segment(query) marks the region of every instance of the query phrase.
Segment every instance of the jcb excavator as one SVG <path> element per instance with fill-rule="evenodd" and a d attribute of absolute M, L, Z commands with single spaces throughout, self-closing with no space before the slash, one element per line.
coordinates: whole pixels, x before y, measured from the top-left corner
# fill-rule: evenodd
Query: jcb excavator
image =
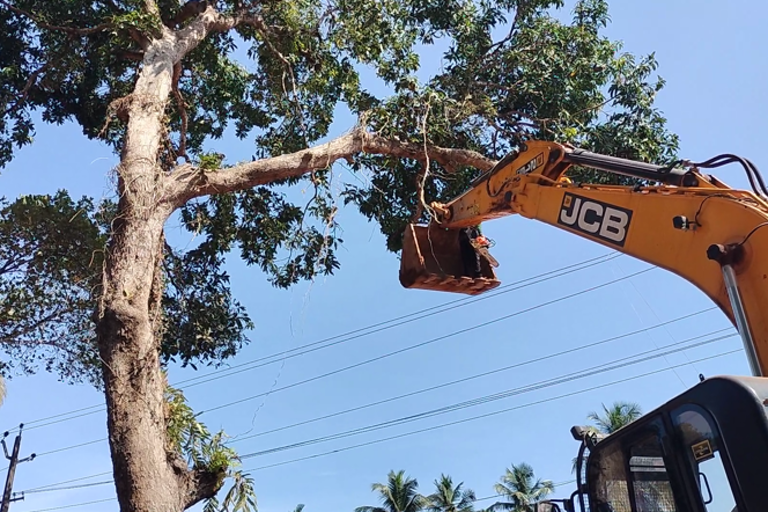
<path fill-rule="evenodd" d="M 667 167 L 602 155 L 554 142 L 529 141 L 474 181 L 466 192 L 445 204 L 432 203 L 433 218 L 428 225 L 409 225 L 404 235 L 399 282 L 405 287 L 476 295 L 499 286 L 492 259 L 479 257 L 479 270 L 467 265 L 466 228 L 513 213 L 552 225 L 670 271 L 695 285 L 715 302 L 736 327 L 742 339 L 753 376 L 721 376 L 709 378 L 613 434 L 603 437 L 576 426 L 570 432 L 580 443 L 577 489 L 568 499 L 550 501 L 550 510 L 574 511 L 576 504 L 584 512 L 768 512 L 768 378 L 763 377 L 768 371 L 768 228 L 768 190 L 752 162 L 734 155 L 722 155 L 700 163 L 681 161 Z M 627 186 L 572 182 L 565 174 L 574 165 L 636 178 L 637 185 Z M 735 190 L 703 170 L 732 163 L 742 164 L 753 191 Z"/>

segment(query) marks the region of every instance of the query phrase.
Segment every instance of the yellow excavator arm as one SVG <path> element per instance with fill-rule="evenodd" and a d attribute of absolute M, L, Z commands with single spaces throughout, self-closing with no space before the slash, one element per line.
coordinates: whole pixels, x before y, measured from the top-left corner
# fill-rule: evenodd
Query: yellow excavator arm
<path fill-rule="evenodd" d="M 445 204 L 432 203 L 435 217 L 429 226 L 410 225 L 405 234 L 400 276 L 404 287 L 475 294 L 489 290 L 500 284 L 492 267 L 483 258 L 481 276 L 468 276 L 463 271 L 459 235 L 462 230 L 488 220 L 515 214 L 547 223 L 672 272 L 692 283 L 714 301 L 736 326 L 744 340 L 753 374 L 768 376 L 768 229 L 762 230 L 768 223 L 768 192 L 758 172 L 748 160 L 727 154 L 698 164 L 681 162 L 674 166 L 655 165 L 602 155 L 551 142 L 529 141 L 518 151 L 507 156 L 492 169 L 476 179 L 465 193 Z M 571 166 L 588 167 L 644 180 L 648 186 L 619 186 L 572 182 L 565 174 Z M 754 191 L 736 190 L 701 170 L 735 162 L 743 164 Z"/>

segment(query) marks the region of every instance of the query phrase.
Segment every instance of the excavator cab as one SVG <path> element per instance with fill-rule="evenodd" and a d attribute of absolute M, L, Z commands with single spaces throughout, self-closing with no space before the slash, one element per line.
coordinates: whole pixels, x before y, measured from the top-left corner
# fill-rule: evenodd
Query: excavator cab
<path fill-rule="evenodd" d="M 574 427 L 572 434 L 583 442 L 577 461 L 578 484 L 568 508 L 573 509 L 577 498 L 583 512 L 760 512 L 768 509 L 768 379 L 756 377 L 728 377 L 707 379 L 655 410 L 607 437 L 599 439 L 587 430 Z"/>
<path fill-rule="evenodd" d="M 450 229 L 442 227 L 434 223 L 425 226 L 413 224 L 407 226 L 404 234 L 399 279 L 403 287 L 437 291 L 461 293 L 476 295 L 497 287 L 500 283 L 488 258 L 480 253 L 480 276 L 470 276 L 466 275 L 464 258 L 467 251 L 461 247 L 461 229 Z"/>

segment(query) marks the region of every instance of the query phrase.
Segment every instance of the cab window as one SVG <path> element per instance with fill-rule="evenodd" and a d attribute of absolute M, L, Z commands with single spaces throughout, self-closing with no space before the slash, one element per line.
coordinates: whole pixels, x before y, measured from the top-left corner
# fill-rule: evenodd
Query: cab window
<path fill-rule="evenodd" d="M 595 512 L 678 512 L 675 502 L 659 435 L 663 429 L 657 422 L 652 428 L 628 442 L 617 442 L 590 456 L 589 469 L 593 486 L 594 508 Z"/>
<path fill-rule="evenodd" d="M 702 501 L 707 512 L 732 512 L 736 506 L 736 501 L 725 470 L 725 461 L 723 460 L 719 432 L 710 414 L 700 407 L 695 405 L 689 404 L 674 410 L 671 416 L 677 432 L 678 436 L 683 442 L 690 469 L 698 482 Z"/>

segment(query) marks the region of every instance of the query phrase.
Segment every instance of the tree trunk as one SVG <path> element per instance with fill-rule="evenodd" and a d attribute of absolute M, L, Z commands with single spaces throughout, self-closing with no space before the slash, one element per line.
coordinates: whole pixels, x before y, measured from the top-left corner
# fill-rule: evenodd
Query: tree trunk
<path fill-rule="evenodd" d="M 126 221 L 115 231 L 115 242 L 110 248 L 105 277 L 105 292 L 102 314 L 98 327 L 99 348 L 103 362 L 104 391 L 106 396 L 109 437 L 114 476 L 121 512 L 184 511 L 178 477 L 170 463 L 166 448 L 166 422 L 163 399 L 164 383 L 160 372 L 158 343 L 152 323 L 149 301 L 157 263 L 162 222 L 156 216 L 148 221 Z"/>
<path fill-rule="evenodd" d="M 199 475 L 188 472 L 185 464 L 167 450 L 164 404 L 164 386 L 159 359 L 159 302 L 162 296 L 160 277 L 164 225 L 174 208 L 165 199 L 167 177 L 157 164 L 164 111 L 172 86 L 172 70 L 176 57 L 173 34 L 167 32 L 161 39 L 155 40 L 147 50 L 134 91 L 119 108 L 128 116 L 127 132 L 118 171 L 118 213 L 105 260 L 102 296 L 97 327 L 98 345 L 103 364 L 103 376 L 113 473 L 121 512 L 180 512 L 204 497 L 198 488 Z M 205 494 L 214 494 L 219 489 L 205 489 Z"/>

